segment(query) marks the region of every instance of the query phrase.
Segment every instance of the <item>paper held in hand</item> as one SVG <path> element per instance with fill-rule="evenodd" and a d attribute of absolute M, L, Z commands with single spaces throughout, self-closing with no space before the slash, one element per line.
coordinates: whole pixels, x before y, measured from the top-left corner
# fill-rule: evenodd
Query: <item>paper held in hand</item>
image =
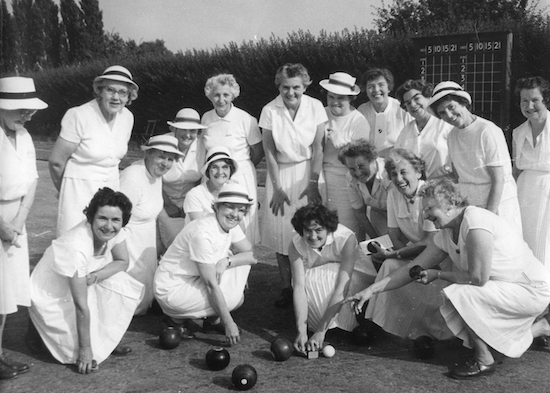
<path fill-rule="evenodd" d="M 373 252 L 369 251 L 367 247 L 369 243 L 374 242 L 378 242 L 381 247 L 387 250 L 393 248 L 393 244 L 388 234 L 376 238 L 370 239 L 369 239 L 359 243 L 360 246 L 362 251 L 365 255 L 369 255 Z"/>

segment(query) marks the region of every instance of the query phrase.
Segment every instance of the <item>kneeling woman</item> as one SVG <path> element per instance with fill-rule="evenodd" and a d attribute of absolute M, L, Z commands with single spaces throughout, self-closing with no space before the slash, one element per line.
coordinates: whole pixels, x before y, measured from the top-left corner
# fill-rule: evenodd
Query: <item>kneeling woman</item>
<path fill-rule="evenodd" d="M 458 191 L 458 186 L 447 179 L 431 180 L 423 190 L 423 205 L 426 218 L 434 222 L 441 229 L 432 242 L 416 259 L 364 290 L 347 299 L 355 302 L 354 306 L 357 313 L 367 300 L 377 293 L 398 288 L 410 282 L 408 271 L 413 265 L 420 265 L 423 269 L 420 281 L 426 284 L 438 279 L 452 283 L 443 289 L 445 303 L 440 310 L 448 326 L 455 336 L 463 340 L 465 346 L 474 348 L 474 357 L 450 372 L 450 378 L 467 379 L 494 373 L 496 364 L 491 352 L 491 348 L 509 357 L 518 358 L 527 350 L 535 337 L 549 333 L 550 326 L 545 318 L 533 324 L 537 316 L 543 312 L 550 300 L 550 273 L 534 256 L 528 246 L 504 219 L 485 209 L 468 205 Z M 448 256 L 455 266 L 453 272 L 433 269 Z"/>
<path fill-rule="evenodd" d="M 330 329 L 338 327 L 343 330 L 352 331 L 358 324 L 353 314 L 348 307 L 341 309 L 343 300 L 348 293 L 353 293 L 374 281 L 375 270 L 370 261 L 361 261 L 362 271 L 371 273 L 366 274 L 357 270 L 356 262 L 359 258 L 358 243 L 354 232 L 339 223 L 336 212 L 328 210 L 325 206 L 310 204 L 297 210 L 291 222 L 297 233 L 289 246 L 289 256 L 292 270 L 294 306 L 298 334 L 294 343 L 295 349 L 301 352 L 317 350 L 322 348 L 326 333 Z M 308 341 L 307 329 L 315 332 Z"/>
<path fill-rule="evenodd" d="M 245 188 L 237 183 L 226 183 L 220 190 L 213 207 L 215 213 L 193 221 L 179 233 L 161 260 L 155 276 L 155 295 L 164 313 L 170 317 L 174 325 L 180 328 L 183 337 L 188 339 L 189 333 L 185 325 L 186 320 L 192 319 L 207 318 L 205 324 L 223 327 L 227 341 L 232 344 L 240 340 L 239 330 L 230 313 L 244 302 L 244 290 L 250 270 L 250 265 L 258 263 L 253 255 L 251 243 L 247 240 L 239 224 L 255 201 L 250 199 Z M 230 247 L 234 254 L 229 256 Z"/>
<path fill-rule="evenodd" d="M 126 195 L 103 187 L 96 193 L 85 211 L 86 219 L 53 242 L 35 268 L 31 276 L 31 307 L 29 311 L 33 323 L 51 354 L 63 364 L 76 364 L 80 373 L 92 372 L 92 363 L 98 364 L 105 360 L 117 346 L 128 327 L 142 296 L 143 285 L 124 272 L 130 263 L 122 229 L 129 221 L 132 205 Z M 117 347 L 118 354 L 130 352 L 129 347 Z"/>

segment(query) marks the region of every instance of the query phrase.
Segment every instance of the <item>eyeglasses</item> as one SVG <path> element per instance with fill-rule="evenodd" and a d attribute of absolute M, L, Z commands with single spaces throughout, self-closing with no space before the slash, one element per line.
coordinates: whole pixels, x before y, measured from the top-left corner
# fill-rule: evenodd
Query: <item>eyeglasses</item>
<path fill-rule="evenodd" d="M 125 89 L 117 90 L 108 86 L 106 87 L 104 87 L 104 89 L 107 93 L 108 95 L 113 96 L 117 93 L 119 97 L 123 98 L 127 98 L 129 94 L 129 91 Z"/>
<path fill-rule="evenodd" d="M 37 111 L 38 110 L 20 109 L 18 111 L 21 118 L 23 118 L 32 117 Z"/>

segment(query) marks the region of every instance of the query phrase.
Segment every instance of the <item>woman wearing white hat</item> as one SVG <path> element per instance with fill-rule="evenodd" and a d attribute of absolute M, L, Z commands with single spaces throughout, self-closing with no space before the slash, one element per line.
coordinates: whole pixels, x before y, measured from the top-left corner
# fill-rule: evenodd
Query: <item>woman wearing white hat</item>
<path fill-rule="evenodd" d="M 68 110 L 61 122 L 61 131 L 49 158 L 49 167 L 53 182 L 59 193 L 59 205 L 57 225 L 57 237 L 84 220 L 83 209 L 100 187 L 109 187 L 115 190 L 119 190 L 119 163 L 126 153 L 134 122 L 134 115 L 126 108 L 138 96 L 138 87 L 129 71 L 121 66 L 110 66 L 101 75 L 96 77 L 93 82 L 94 99 L 82 105 Z"/>
<path fill-rule="evenodd" d="M 8 379 L 29 370 L 29 366 L 7 358 L 2 349 L 2 336 L 7 314 L 16 313 L 18 305 L 30 307 L 29 282 L 29 259 L 27 237 L 25 223 L 34 199 L 38 176 L 36 166 L 35 151 L 31 136 L 25 128 L 25 123 L 30 120 L 37 110 L 45 109 L 48 105 L 37 97 L 34 82 L 31 78 L 17 77 L 0 78 L 0 249 L 0 379 Z"/>
<path fill-rule="evenodd" d="M 254 201 L 250 199 L 244 186 L 236 183 L 226 183 L 221 189 L 213 207 L 214 213 L 193 221 L 180 232 L 161 260 L 155 276 L 155 295 L 165 314 L 171 318 L 171 323 L 178 328 L 184 337 L 188 337 L 188 331 L 185 325 L 188 319 L 206 318 L 203 327 L 209 326 L 226 336 L 226 340 L 232 344 L 241 340 L 239 330 L 230 313 L 244 302 L 244 289 L 252 265 L 257 263 L 252 251 L 252 246 L 239 226 L 242 219 L 248 212 Z M 230 248 L 235 253 L 228 257 Z"/>
<path fill-rule="evenodd" d="M 129 260 L 129 266 L 127 273 L 145 286 L 144 295 L 134 314 L 139 315 L 145 314 L 151 305 L 154 298 L 153 289 L 153 279 L 157 264 L 156 227 L 156 219 L 163 207 L 162 192 L 162 177 L 183 154 L 178 149 L 178 142 L 175 137 L 167 135 L 158 135 L 150 138 L 146 144 L 140 148 L 146 153 L 144 158 L 134 162 L 120 173 L 120 190 L 129 198 L 133 205 L 131 218 L 125 229 L 128 233 L 126 240 L 128 248 Z"/>
<path fill-rule="evenodd" d="M 232 156 L 239 164 L 239 173 L 232 179 L 241 184 L 245 185 L 251 198 L 257 201 L 257 183 L 256 166 L 264 156 L 262 142 L 262 135 L 258 126 L 257 120 L 246 112 L 234 106 L 232 101 L 240 95 L 240 87 L 232 74 L 219 74 L 208 79 L 204 87 L 205 94 L 212 103 L 214 108 L 203 115 L 201 123 L 209 127 L 203 135 L 205 149 L 209 150 L 220 145 L 228 148 Z M 245 227 L 245 233 L 252 244 L 259 243 L 260 239 L 260 234 L 258 222 L 257 205 L 252 205 L 249 214 L 244 217 L 241 226 Z"/>
<path fill-rule="evenodd" d="M 458 176 L 458 180 L 461 191 L 468 198 L 468 202 L 472 205 L 484 208 L 502 217 L 521 233 L 522 229 L 521 217 L 516 184 L 512 174 L 511 159 L 503 132 L 500 128 L 490 121 L 475 115 L 470 111 L 472 103 L 471 96 L 458 84 L 452 81 L 445 81 L 440 83 L 435 87 L 429 104 L 435 114 L 442 119 L 453 126 L 448 136 L 449 159 L 453 170 Z"/>
<path fill-rule="evenodd" d="M 325 129 L 325 143 L 323 153 L 323 173 L 326 186 L 326 203 L 328 208 L 337 211 L 339 222 L 351 230 L 362 239 L 365 233 L 360 234 L 360 228 L 349 199 L 346 180 L 347 168 L 338 158 L 338 150 L 347 143 L 359 139 L 368 139 L 370 134 L 370 127 L 364 116 L 353 107 L 352 103 L 360 92 L 360 88 L 355 84 L 356 78 L 344 72 L 336 72 L 318 83 L 327 91 L 327 105 L 326 109 L 328 120 Z"/>
<path fill-rule="evenodd" d="M 222 186 L 229 181 L 236 172 L 239 167 L 237 162 L 231 157 L 229 149 L 223 146 L 216 146 L 208 151 L 206 157 L 206 162 L 201 171 L 207 180 L 195 187 L 187 194 L 183 205 L 186 216 L 186 224 L 205 215 L 213 213 L 212 205 L 217 197 Z M 246 234 L 245 228 L 241 223 L 241 227 Z"/>
<path fill-rule="evenodd" d="M 166 122 L 170 127 L 170 131 L 167 135 L 174 136 L 178 141 L 178 148 L 183 155 L 182 159 L 176 162 L 172 167 L 163 177 L 163 191 L 164 207 L 158 217 L 159 245 L 164 250 L 158 250 L 161 252 L 167 249 L 176 236 L 183 228 L 185 224 L 185 213 L 183 209 L 184 200 L 188 192 L 193 188 L 198 185 L 202 177 L 201 169 L 205 161 L 205 153 L 200 136 L 202 131 L 208 128 L 200 123 L 200 114 L 192 108 L 182 108 L 176 115 L 175 120 Z"/>

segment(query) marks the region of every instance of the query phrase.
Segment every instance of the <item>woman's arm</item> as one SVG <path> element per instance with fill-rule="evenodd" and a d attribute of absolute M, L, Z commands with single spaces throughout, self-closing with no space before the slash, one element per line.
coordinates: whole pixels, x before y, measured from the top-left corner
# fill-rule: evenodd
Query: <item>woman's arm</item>
<path fill-rule="evenodd" d="M 322 169 L 323 153 L 323 142 L 325 131 L 325 123 L 317 125 L 316 134 L 312 146 L 312 155 L 310 176 L 308 184 L 303 192 L 299 195 L 299 200 L 305 196 L 308 198 L 308 203 L 312 203 L 316 204 L 321 203 L 321 198 L 318 186 L 318 180 Z"/>
<path fill-rule="evenodd" d="M 90 285 L 109 278 L 119 272 L 128 270 L 129 264 L 129 257 L 125 240 L 113 246 L 112 251 L 113 261 L 104 266 L 102 269 L 98 270 L 87 275 L 87 281 L 88 285 Z"/>
<path fill-rule="evenodd" d="M 70 142 L 66 140 L 61 137 L 58 137 L 49 158 L 49 169 L 51 176 L 54 185 L 58 191 L 60 190 L 63 176 L 66 165 L 71 155 L 75 152 L 78 147 L 77 143 Z"/>
<path fill-rule="evenodd" d="M 501 199 L 503 191 L 504 185 L 504 171 L 502 166 L 487 166 L 488 172 L 491 179 L 491 187 L 488 198 L 487 206 L 487 210 L 497 214 Z"/>
<path fill-rule="evenodd" d="M 185 212 L 184 214 L 183 208 L 180 208 L 173 203 L 170 199 L 168 195 L 163 190 L 162 194 L 163 200 L 163 207 L 169 217 L 174 218 L 185 217 Z"/>
<path fill-rule="evenodd" d="M 257 166 L 260 162 L 264 156 L 264 150 L 262 142 L 259 142 L 253 145 L 250 145 L 250 159 L 254 166 Z"/>
<path fill-rule="evenodd" d="M 246 238 L 238 242 L 232 244 L 232 249 L 234 254 L 229 257 L 225 257 L 220 260 L 216 263 L 216 272 L 217 278 L 219 283 L 223 274 L 227 268 L 232 268 L 237 266 L 252 265 L 257 264 L 257 260 L 254 256 L 253 252 L 253 248 L 250 242 Z M 231 261 L 231 265 L 229 267 L 229 261 Z"/>
<path fill-rule="evenodd" d="M 280 211 L 281 216 L 284 216 L 284 205 L 285 201 L 290 207 L 290 201 L 286 193 L 282 190 L 278 174 L 278 164 L 276 158 L 276 147 L 273 138 L 272 131 L 267 129 L 263 129 L 263 139 L 262 141 L 266 159 L 268 173 L 273 187 L 273 194 L 269 203 L 269 206 L 276 217 Z"/>
<path fill-rule="evenodd" d="M 379 236 L 378 232 L 376 230 L 370 221 L 367 216 L 367 207 L 364 203 L 361 208 L 358 209 L 352 208 L 355 217 L 363 233 L 365 233 L 371 238 L 375 238 Z M 359 239 L 361 241 L 365 239 Z"/>
<path fill-rule="evenodd" d="M 517 168 L 517 157 L 518 153 L 516 148 L 516 144 L 514 140 L 512 143 L 512 158 L 513 156 L 512 165 L 512 173 L 515 180 L 517 181 L 518 178 L 521 172 L 521 170 Z"/>
<path fill-rule="evenodd" d="M 191 221 L 198 219 L 199 219 L 205 216 L 207 214 L 203 211 L 199 211 L 195 212 L 192 212 L 186 213 L 190 220 Z"/>
<path fill-rule="evenodd" d="M 0 215 L 0 239 L 8 242 L 20 249 L 20 245 L 18 242 L 18 236 L 22 234 L 24 226 L 31 208 L 33 204 L 37 185 L 37 180 L 34 180 L 30 186 L 26 194 L 22 199 L 17 213 L 11 222 L 4 221 Z"/>
<path fill-rule="evenodd" d="M 76 322 L 79 348 L 78 353 L 77 365 L 79 373 L 88 373 L 92 371 L 93 352 L 91 348 L 90 325 L 90 314 L 87 299 L 87 292 L 86 277 L 78 277 L 76 273 L 72 278 L 68 278 L 69 282 L 69 286 L 75 306 L 76 316 Z"/>
<path fill-rule="evenodd" d="M 294 342 L 294 348 L 301 353 L 307 353 L 306 344 L 308 340 L 307 327 L 308 305 L 305 289 L 305 273 L 301 256 L 296 249 L 292 241 L 289 246 L 289 255 L 293 285 L 293 299 L 295 319 L 297 331 L 297 336 Z"/>

